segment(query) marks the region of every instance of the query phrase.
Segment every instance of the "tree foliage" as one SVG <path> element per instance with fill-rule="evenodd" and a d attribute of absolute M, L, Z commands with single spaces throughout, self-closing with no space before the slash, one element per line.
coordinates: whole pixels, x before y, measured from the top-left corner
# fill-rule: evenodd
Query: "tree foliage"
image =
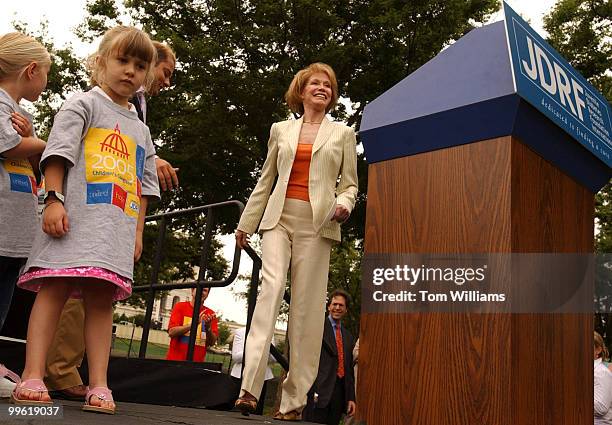
<path fill-rule="evenodd" d="M 180 169 L 181 187 L 157 206 L 158 210 L 185 208 L 231 199 L 246 200 L 255 184 L 266 153 L 269 129 L 272 122 L 288 118 L 290 113 L 282 98 L 292 78 L 298 70 L 315 61 L 327 62 L 336 70 L 342 102 L 332 116 L 358 128 L 365 105 L 432 58 L 445 47 L 488 18 L 499 6 L 497 0 L 317 0 L 260 0 L 256 1 L 210 0 L 188 1 L 178 0 L 89 0 L 87 15 L 77 34 L 83 40 L 93 41 L 108 28 L 119 23 L 139 25 L 157 40 L 168 42 L 179 57 L 173 87 L 148 101 L 148 120 L 152 135 L 162 146 L 158 154 Z M 329 288 L 343 287 L 351 294 L 353 301 L 349 318 L 355 332 L 358 326 L 361 244 L 364 234 L 367 168 L 364 156 L 359 155 L 359 198 L 349 221 L 343 227 L 344 241 L 332 254 Z M 173 234 L 179 239 L 169 241 L 161 280 L 185 279 L 195 259 L 193 253 L 197 240 L 195 222 L 185 220 L 184 231 Z M 237 222 L 237 213 L 228 209 L 218 215 L 223 231 L 232 234 Z M 136 270 L 137 280 L 147 279 L 153 255 L 146 250 Z M 145 247 L 150 247 L 154 238 L 154 229 L 148 226 Z M 46 110 L 41 115 L 48 124 L 55 110 Z M 69 68 L 68 74 L 81 77 L 83 69 Z M 76 88 L 83 88 L 84 78 L 80 77 Z M 58 85 L 51 91 L 65 93 Z M 76 68 L 79 61 L 69 63 Z"/>
<path fill-rule="evenodd" d="M 544 19 L 544 25 L 549 35 L 548 41 L 586 78 L 603 93 L 608 100 L 612 101 L 612 41 L 612 3 L 608 0 L 559 0 L 551 12 Z"/>
<path fill-rule="evenodd" d="M 224 321 L 223 322 L 220 316 L 218 317 L 219 321 L 218 327 L 219 333 L 217 341 L 215 345 L 221 347 L 226 345 L 229 341 L 231 334 L 231 330 L 228 324 Z"/>
<path fill-rule="evenodd" d="M 87 5 L 88 16 L 78 32 L 82 38 L 92 40 L 110 26 L 128 20 L 143 27 L 155 39 L 168 42 L 176 52 L 178 59 L 173 88 L 150 100 L 149 119 L 152 134 L 163 144 L 158 154 L 180 168 L 181 186 L 174 197 L 163 200 L 161 208 L 184 208 L 231 199 L 246 200 L 255 184 L 266 153 L 270 123 L 290 117 L 283 96 L 294 74 L 309 63 L 320 61 L 328 63 L 335 69 L 339 83 L 339 94 L 344 99 L 332 116 L 358 128 L 365 105 L 437 54 L 441 49 L 464 34 L 498 8 L 497 0 L 421 0 L 408 2 L 397 0 L 374 0 L 366 2 L 353 0 L 261 0 L 256 2 L 221 0 L 190 2 L 171 0 L 128 0 L 120 4 L 112 0 L 92 0 Z M 345 242 L 333 251 L 329 288 L 343 287 L 352 295 L 354 303 L 349 317 L 352 329 L 358 331 L 360 241 L 363 237 L 367 180 L 367 166 L 362 154 L 359 159 L 360 192 L 357 204 L 349 221 L 343 228 Z M 238 218 L 236 213 L 227 211 L 218 216 L 225 232 L 233 232 Z"/>
<path fill-rule="evenodd" d="M 270 123 L 289 117 L 283 96 L 295 72 L 315 60 L 329 63 L 337 72 L 341 94 L 351 109 L 342 106 L 332 115 L 353 125 L 358 125 L 365 105 L 439 52 L 443 47 L 469 30 L 475 22 L 481 22 L 498 7 L 496 0 L 476 0 L 398 1 L 300 0 L 292 1 L 262 0 L 255 2 L 222 0 L 190 2 L 170 0 L 128 0 L 124 6 L 133 22 L 143 26 L 155 39 L 167 41 L 175 50 L 179 60 L 173 89 L 151 100 L 151 128 L 164 145 L 159 154 L 181 169 L 182 184 L 176 198 L 166 202 L 180 208 L 230 199 L 246 200 L 255 183 L 266 152 Z M 90 36 L 119 19 L 117 5 L 112 0 L 99 0 L 88 3 Z M 363 238 L 366 170 L 361 157 L 360 202 L 344 232 L 350 237 Z M 229 233 L 234 230 L 236 216 L 223 215 L 221 219 Z"/>

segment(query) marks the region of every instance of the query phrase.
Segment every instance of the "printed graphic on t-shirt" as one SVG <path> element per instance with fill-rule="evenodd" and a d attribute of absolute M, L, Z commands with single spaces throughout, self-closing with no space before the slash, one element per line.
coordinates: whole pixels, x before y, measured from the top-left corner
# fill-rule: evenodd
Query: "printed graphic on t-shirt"
<path fill-rule="evenodd" d="M 195 345 L 200 346 L 204 346 L 205 344 L 205 339 L 206 337 L 204 332 L 202 332 L 202 325 L 203 324 L 199 323 L 197 328 Z M 185 316 L 183 319 L 183 326 L 190 325 L 192 320 L 191 319 L 193 318 Z M 190 332 L 187 332 L 187 334 L 183 335 L 181 339 L 181 342 L 188 343 L 190 334 Z"/>
<path fill-rule="evenodd" d="M 10 183 L 10 190 L 14 192 L 19 192 L 33 194 L 35 197 L 37 193 L 37 185 L 32 166 L 27 159 L 6 159 L 2 161 L 5 169 L 9 175 Z"/>
<path fill-rule="evenodd" d="M 103 203 L 115 205 L 124 211 L 129 216 L 137 218 L 139 214 L 145 156 L 144 148 L 140 146 L 129 136 L 121 133 L 118 123 L 114 129 L 90 128 L 85 137 L 85 151 L 87 194 L 87 204 L 96 204 Z"/>

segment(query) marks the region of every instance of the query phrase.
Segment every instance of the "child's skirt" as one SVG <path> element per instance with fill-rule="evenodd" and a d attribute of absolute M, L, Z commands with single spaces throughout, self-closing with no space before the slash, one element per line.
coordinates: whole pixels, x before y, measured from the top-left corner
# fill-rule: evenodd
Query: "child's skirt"
<path fill-rule="evenodd" d="M 27 272 L 20 276 L 17 286 L 30 291 L 38 292 L 42 285 L 48 284 L 48 278 L 69 278 L 92 279 L 103 280 L 115 285 L 115 290 L 113 296 L 113 301 L 119 301 L 128 298 L 132 292 L 132 281 L 112 271 L 103 268 L 87 266 L 88 267 L 80 267 L 57 269 L 51 269 L 34 267 L 30 268 Z M 82 298 L 82 294 L 80 285 L 75 285 L 73 290 L 70 295 L 71 298 Z"/>

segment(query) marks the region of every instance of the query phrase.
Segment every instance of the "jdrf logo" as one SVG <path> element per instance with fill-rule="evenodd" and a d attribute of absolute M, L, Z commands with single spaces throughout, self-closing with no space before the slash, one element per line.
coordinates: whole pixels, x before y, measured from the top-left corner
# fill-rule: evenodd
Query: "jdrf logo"
<path fill-rule="evenodd" d="M 558 100 L 567 109 L 575 116 L 584 122 L 583 111 L 585 107 L 584 97 L 584 90 L 581 84 L 567 74 L 560 64 L 556 61 L 554 57 L 549 56 L 545 51 L 525 33 L 527 52 L 521 49 L 521 65 L 525 74 L 530 78 L 536 82 L 545 90 Z"/>
<path fill-rule="evenodd" d="M 505 22 L 516 92 L 522 99 L 529 103 L 593 154 L 611 167 L 612 147 L 612 111 L 606 99 L 575 69 L 555 50 L 544 40 L 504 2 Z"/>

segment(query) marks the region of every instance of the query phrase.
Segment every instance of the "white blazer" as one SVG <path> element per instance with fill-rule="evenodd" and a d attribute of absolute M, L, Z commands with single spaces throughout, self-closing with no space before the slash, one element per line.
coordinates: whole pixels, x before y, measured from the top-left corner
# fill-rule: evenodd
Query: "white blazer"
<path fill-rule="evenodd" d="M 351 213 L 355 203 L 357 192 L 357 170 L 356 137 L 353 129 L 342 124 L 333 122 L 324 117 L 313 145 L 309 174 L 309 197 L 313 213 L 313 229 L 318 229 L 321 236 L 340 242 L 340 224 L 335 221 L 326 222 L 330 211 L 337 204 L 343 205 Z M 294 160 L 303 118 L 296 120 L 290 120 L 274 123 L 271 128 L 267 155 L 260 178 L 249 199 L 238 224 L 238 229 L 250 234 L 257 230 L 262 231 L 274 228 L 280 219 L 284 205 L 287 187 Z M 272 189 L 276 177 L 278 177 L 273 192 Z"/>

